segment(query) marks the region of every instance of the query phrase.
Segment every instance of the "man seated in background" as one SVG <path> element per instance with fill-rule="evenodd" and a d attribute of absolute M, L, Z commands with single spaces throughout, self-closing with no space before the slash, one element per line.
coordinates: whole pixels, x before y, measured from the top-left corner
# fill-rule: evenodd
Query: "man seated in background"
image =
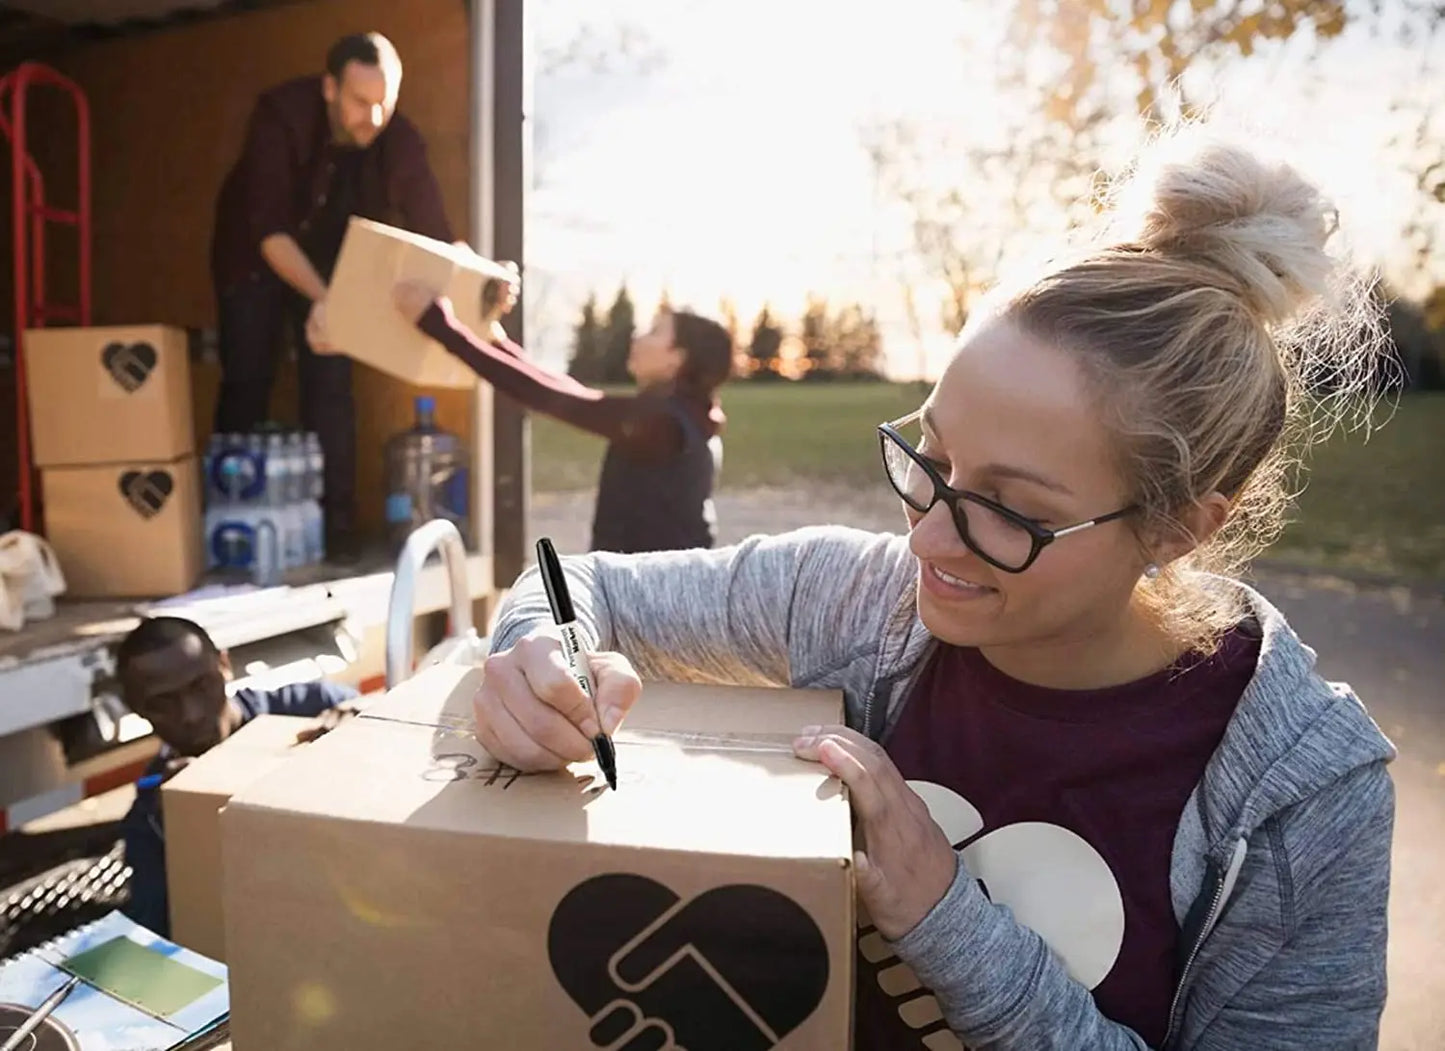
<path fill-rule="evenodd" d="M 294 683 L 275 690 L 240 689 L 228 697 L 227 684 L 231 677 L 229 658 L 200 626 L 183 618 L 164 616 L 145 619 L 118 645 L 116 671 L 125 705 L 148 721 L 163 745 L 138 785 L 137 798 L 122 822 L 126 859 L 132 870 L 130 903 L 124 911 L 134 921 L 165 937 L 170 934 L 160 784 L 221 742 L 257 715 L 274 714 L 317 718 L 315 723 L 298 734 L 298 741 L 311 741 L 334 727 L 341 718 L 355 712 L 355 689 L 326 681 Z"/>

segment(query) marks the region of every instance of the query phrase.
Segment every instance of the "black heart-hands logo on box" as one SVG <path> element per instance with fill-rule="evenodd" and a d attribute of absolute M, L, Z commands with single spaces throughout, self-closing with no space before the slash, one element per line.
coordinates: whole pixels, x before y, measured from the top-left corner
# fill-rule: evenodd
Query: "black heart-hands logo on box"
<path fill-rule="evenodd" d="M 555 908 L 548 930 L 548 957 L 561 986 L 592 1021 L 590 1036 L 595 1046 L 622 1051 L 768 1051 L 810 1016 L 821 1001 L 828 985 L 829 963 L 826 940 L 806 910 L 782 893 L 760 885 L 740 884 L 713 888 L 686 902 L 664 885 L 644 876 L 615 873 L 590 878 L 571 890 Z"/>
<path fill-rule="evenodd" d="M 139 515 L 148 519 L 159 513 L 174 489 L 174 483 L 170 473 L 161 470 L 143 471 L 132 470 L 122 473 L 119 482 L 119 488 L 122 496 Z"/>
<path fill-rule="evenodd" d="M 106 345 L 101 352 L 102 365 L 118 385 L 127 392 L 134 392 L 142 386 L 153 372 L 158 362 L 158 355 L 154 346 L 146 342 L 128 344 L 113 342 Z"/>

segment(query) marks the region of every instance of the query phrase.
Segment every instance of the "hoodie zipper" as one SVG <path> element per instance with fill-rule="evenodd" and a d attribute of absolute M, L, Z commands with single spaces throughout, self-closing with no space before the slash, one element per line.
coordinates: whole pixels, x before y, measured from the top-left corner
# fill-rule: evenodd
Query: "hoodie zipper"
<path fill-rule="evenodd" d="M 1201 927 L 1185 960 L 1170 1008 L 1168 1029 L 1161 1047 L 1166 1049 L 1171 1047 L 1171 1043 L 1178 1026 L 1178 1012 L 1190 973 L 1205 941 L 1214 928 L 1225 901 L 1236 881 L 1244 860 L 1246 841 L 1240 838 L 1236 843 L 1231 859 L 1225 870 L 1216 877 L 1216 883 L 1211 903 Z"/>
<path fill-rule="evenodd" d="M 1177 1013 L 1190 971 L 1197 957 L 1207 935 L 1217 918 L 1224 894 L 1224 881 L 1222 876 L 1218 881 L 1206 920 L 1187 957 L 1172 1001 L 1169 1015 L 1170 1021 L 1162 1047 L 1169 1048 L 1177 1025 Z"/>

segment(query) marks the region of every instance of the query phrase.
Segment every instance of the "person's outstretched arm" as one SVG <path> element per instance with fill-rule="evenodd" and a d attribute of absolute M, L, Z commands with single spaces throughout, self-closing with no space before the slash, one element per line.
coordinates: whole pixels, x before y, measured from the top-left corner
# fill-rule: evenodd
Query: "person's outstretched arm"
<path fill-rule="evenodd" d="M 495 388 L 530 409 L 554 417 L 604 439 L 664 456 L 681 450 L 684 439 L 680 425 L 672 415 L 634 396 L 610 395 L 543 368 L 528 359 L 491 345 L 456 317 L 449 302 L 444 297 L 433 302 L 415 321 L 420 331 L 435 340 Z"/>
<path fill-rule="evenodd" d="M 855 662 L 874 662 L 885 622 L 896 610 L 913 577 L 907 545 L 897 537 L 834 526 L 812 527 L 772 537 L 754 536 L 726 548 L 634 555 L 600 553 L 562 558 L 579 625 L 590 649 L 625 653 L 643 679 L 809 687 Z M 502 653 L 532 631 L 549 629 L 553 619 L 538 569 L 532 565 L 520 575 L 498 612 L 490 649 Z"/>

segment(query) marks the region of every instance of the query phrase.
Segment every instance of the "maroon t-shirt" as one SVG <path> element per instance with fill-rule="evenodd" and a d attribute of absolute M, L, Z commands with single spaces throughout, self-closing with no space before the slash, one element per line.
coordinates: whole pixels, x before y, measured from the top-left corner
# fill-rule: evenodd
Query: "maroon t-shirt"
<path fill-rule="evenodd" d="M 884 746 L 896 765 L 921 794 L 990 898 L 1043 937 L 1074 977 L 1090 989 L 1101 1012 L 1156 1046 L 1164 1039 L 1177 973 L 1178 928 L 1170 895 L 1170 856 L 1182 812 L 1257 665 L 1259 639 L 1241 629 L 1227 634 L 1213 656 L 1188 655 L 1164 671 L 1136 682 L 1102 690 L 1068 691 L 1026 685 L 997 671 L 976 649 L 940 645 L 915 686 Z M 931 996 L 867 927 L 859 933 L 857 1016 L 857 1051 L 943 1051 L 960 1046 L 948 1031 Z"/>

